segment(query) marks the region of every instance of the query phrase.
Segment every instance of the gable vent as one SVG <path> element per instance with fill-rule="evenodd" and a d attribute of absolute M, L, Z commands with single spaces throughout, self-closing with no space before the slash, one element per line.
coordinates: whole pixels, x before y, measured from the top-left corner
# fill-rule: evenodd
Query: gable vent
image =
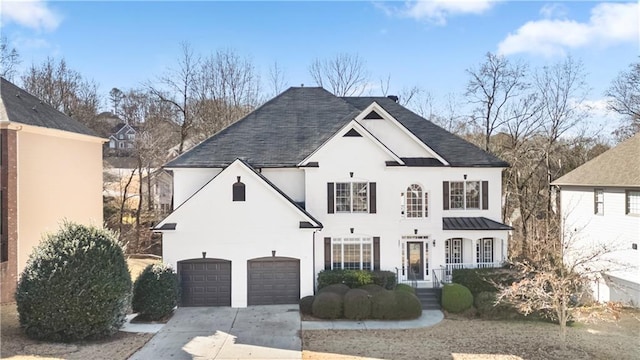
<path fill-rule="evenodd" d="M 362 137 L 362 136 L 359 132 L 352 128 L 348 132 L 343 135 L 343 137 Z"/>
<path fill-rule="evenodd" d="M 378 113 L 374 110 L 372 110 L 369 114 L 364 117 L 364 119 L 383 119 L 383 117 Z"/>

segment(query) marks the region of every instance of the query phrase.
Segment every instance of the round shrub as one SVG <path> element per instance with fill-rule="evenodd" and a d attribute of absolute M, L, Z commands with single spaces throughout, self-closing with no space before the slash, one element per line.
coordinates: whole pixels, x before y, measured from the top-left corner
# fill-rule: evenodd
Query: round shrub
<path fill-rule="evenodd" d="M 474 297 L 474 305 L 477 310 L 479 315 L 486 316 L 491 316 L 496 312 L 495 301 L 496 299 L 495 292 L 483 291 L 485 292 L 481 292 Z"/>
<path fill-rule="evenodd" d="M 350 289 L 347 285 L 343 284 L 333 284 L 326 286 L 319 290 L 318 289 L 318 293 L 331 292 L 337 294 L 341 296 L 344 296 Z"/>
<path fill-rule="evenodd" d="M 397 284 L 395 288 L 396 291 L 401 291 L 406 292 L 411 294 L 415 294 L 415 289 L 412 287 L 406 284 Z"/>
<path fill-rule="evenodd" d="M 313 316 L 323 319 L 334 319 L 341 318 L 343 313 L 343 300 L 342 296 L 336 293 L 327 291 L 318 294 L 313 302 L 312 307 L 312 312 Z"/>
<path fill-rule="evenodd" d="M 375 284 L 366 284 L 368 285 L 361 286 L 360 289 L 362 289 L 366 291 L 371 295 L 373 295 L 381 291 L 385 290 L 382 286 Z"/>
<path fill-rule="evenodd" d="M 344 299 L 344 317 L 348 319 L 355 320 L 360 320 L 370 318 L 371 314 L 371 309 L 372 305 L 371 300 L 371 296 L 366 290 L 360 289 L 351 289 L 345 294 Z"/>
<path fill-rule="evenodd" d="M 135 282 L 133 287 L 132 310 L 145 320 L 159 320 L 170 314 L 177 305 L 179 292 L 179 285 L 177 276 L 171 267 L 164 264 L 149 264 L 141 273 Z"/>
<path fill-rule="evenodd" d="M 59 341 L 72 341 L 102 338 L 116 333 L 123 323 L 131 296 L 131 279 L 122 249 L 117 243 L 114 234 L 106 230 L 72 223 L 65 223 L 57 233 L 48 235 L 33 251 L 20 278 L 16 293 L 16 298 L 20 324 L 28 337 L 40 340 Z"/>
<path fill-rule="evenodd" d="M 308 296 L 306 296 L 300 299 L 299 305 L 300 311 L 302 314 L 307 315 L 312 315 L 312 307 L 315 297 L 312 295 Z"/>
<path fill-rule="evenodd" d="M 462 285 L 453 283 L 455 284 L 445 284 L 442 291 L 442 307 L 447 311 L 453 313 L 459 313 L 464 311 L 470 308 L 473 304 L 473 297 L 469 289 Z"/>
<path fill-rule="evenodd" d="M 422 314 L 422 305 L 416 295 L 411 292 L 404 290 L 397 290 L 394 292 L 396 299 L 395 319 L 401 320 L 402 319 L 414 319 L 420 317 Z"/>
<path fill-rule="evenodd" d="M 371 314 L 373 319 L 394 319 L 397 305 L 396 301 L 396 297 L 393 291 L 387 290 L 383 290 L 373 295 L 371 299 L 372 303 L 372 309 Z"/>

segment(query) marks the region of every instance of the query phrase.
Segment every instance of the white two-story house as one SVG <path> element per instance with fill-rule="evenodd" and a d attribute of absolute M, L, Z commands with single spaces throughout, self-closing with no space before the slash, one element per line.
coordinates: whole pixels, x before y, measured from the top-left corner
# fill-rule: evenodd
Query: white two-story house
<path fill-rule="evenodd" d="M 560 202 L 565 240 L 572 241 L 572 246 L 588 255 L 591 248 L 607 247 L 607 253 L 597 259 L 596 263 L 591 266 L 595 270 L 602 270 L 602 276 L 594 280 L 593 293 L 597 301 L 615 301 L 640 306 L 640 253 L 638 246 L 640 239 L 640 133 L 636 135 L 556 180 L 551 184 L 560 188 Z"/>
<path fill-rule="evenodd" d="M 260 304 L 297 303 L 299 297 L 314 294 L 318 272 L 327 269 L 388 270 L 398 274 L 399 280 L 425 287 L 447 275 L 453 267 L 497 266 L 506 259 L 509 227 L 501 223 L 501 174 L 507 163 L 433 124 L 386 97 L 337 97 L 321 88 L 298 87 L 289 89 L 246 116 L 167 164 L 174 175 L 174 211 L 154 228 L 163 233 L 163 259 L 178 269 L 182 284 L 182 306 L 223 305 L 241 307 Z"/>

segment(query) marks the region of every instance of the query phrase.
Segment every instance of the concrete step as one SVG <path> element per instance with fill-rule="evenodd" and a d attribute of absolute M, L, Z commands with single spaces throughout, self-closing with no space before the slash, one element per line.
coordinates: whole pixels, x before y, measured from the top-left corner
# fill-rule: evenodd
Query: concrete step
<path fill-rule="evenodd" d="M 416 295 L 422 304 L 422 308 L 426 310 L 429 309 L 441 309 L 439 298 L 440 298 L 440 289 L 426 288 L 417 288 L 416 291 Z"/>

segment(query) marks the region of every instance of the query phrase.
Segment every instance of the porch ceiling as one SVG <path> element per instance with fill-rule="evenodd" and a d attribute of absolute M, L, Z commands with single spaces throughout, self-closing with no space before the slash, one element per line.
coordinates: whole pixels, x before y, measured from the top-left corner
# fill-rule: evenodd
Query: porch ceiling
<path fill-rule="evenodd" d="M 483 217 L 443 217 L 443 230 L 513 230 L 513 228 L 509 226 L 499 222 Z"/>

